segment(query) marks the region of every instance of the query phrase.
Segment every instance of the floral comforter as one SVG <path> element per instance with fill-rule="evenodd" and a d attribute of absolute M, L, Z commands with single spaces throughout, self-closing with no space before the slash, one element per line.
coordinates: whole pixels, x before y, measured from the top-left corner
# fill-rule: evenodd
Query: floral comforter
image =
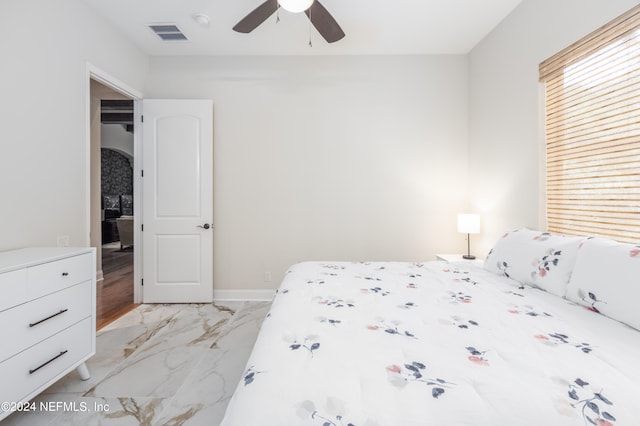
<path fill-rule="evenodd" d="M 446 263 L 437 261 L 420 264 L 391 262 L 350 263 L 307 262 L 294 265 L 286 274 L 265 320 L 242 378 L 230 402 L 222 424 L 226 426 L 279 425 L 334 425 L 338 426 L 415 425 L 640 425 L 640 332 L 566 300 L 497 275 L 471 263 Z"/>

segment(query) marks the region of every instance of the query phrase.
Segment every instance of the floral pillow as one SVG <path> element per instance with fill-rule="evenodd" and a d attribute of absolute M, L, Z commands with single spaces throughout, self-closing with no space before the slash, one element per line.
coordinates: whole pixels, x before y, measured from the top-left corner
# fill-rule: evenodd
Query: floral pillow
<path fill-rule="evenodd" d="M 579 245 L 585 239 L 581 237 L 571 237 L 555 235 L 543 232 L 526 229 L 521 229 L 505 233 L 497 242 L 486 258 L 484 268 L 488 270 L 511 278 L 523 284 L 534 286 L 561 297 L 564 297 L 575 261 Z"/>
<path fill-rule="evenodd" d="M 594 311 L 603 314 L 640 330 L 640 315 L 638 309 L 638 302 L 640 298 L 640 246 L 618 242 L 602 238 L 591 238 L 584 241 L 579 250 L 572 276 L 567 289 L 566 298 L 583 305 Z"/>

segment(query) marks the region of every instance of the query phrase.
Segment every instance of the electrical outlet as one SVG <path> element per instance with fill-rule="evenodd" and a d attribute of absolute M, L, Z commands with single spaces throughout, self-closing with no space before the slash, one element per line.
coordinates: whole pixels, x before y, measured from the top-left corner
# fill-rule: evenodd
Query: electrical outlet
<path fill-rule="evenodd" d="M 62 236 L 57 236 L 57 247 L 68 247 L 69 245 L 69 236 L 67 235 L 60 235 Z"/>
<path fill-rule="evenodd" d="M 264 273 L 264 281 L 267 282 L 271 282 L 272 280 L 271 272 L 267 272 L 269 271 L 265 272 Z"/>

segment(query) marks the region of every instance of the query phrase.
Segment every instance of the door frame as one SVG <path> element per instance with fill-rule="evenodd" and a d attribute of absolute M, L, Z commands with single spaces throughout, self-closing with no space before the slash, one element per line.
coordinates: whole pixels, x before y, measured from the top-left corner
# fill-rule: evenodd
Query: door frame
<path fill-rule="evenodd" d="M 86 61 L 85 66 L 85 177 L 85 246 L 90 246 L 91 218 L 91 112 L 90 104 L 91 98 L 90 80 L 94 80 L 132 99 L 134 106 L 134 129 L 133 133 L 134 155 L 133 180 L 133 196 L 134 224 L 139 225 L 142 219 L 141 211 L 143 207 L 141 200 L 142 194 L 141 169 L 142 162 L 141 125 L 141 101 L 143 97 L 142 93 L 90 63 Z M 140 226 L 134 226 L 134 281 L 133 285 L 134 295 L 133 303 L 142 303 L 142 270 L 141 265 L 143 249 Z"/>

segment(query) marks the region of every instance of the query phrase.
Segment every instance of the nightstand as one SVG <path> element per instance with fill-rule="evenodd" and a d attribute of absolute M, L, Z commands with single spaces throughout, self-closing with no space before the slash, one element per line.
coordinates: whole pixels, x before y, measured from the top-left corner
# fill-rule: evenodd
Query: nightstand
<path fill-rule="evenodd" d="M 436 254 L 436 259 L 441 261 L 452 262 L 456 262 L 460 261 L 471 262 L 477 263 L 479 265 L 483 265 L 484 263 L 484 259 L 479 258 L 473 259 L 464 259 L 462 254 Z"/>

